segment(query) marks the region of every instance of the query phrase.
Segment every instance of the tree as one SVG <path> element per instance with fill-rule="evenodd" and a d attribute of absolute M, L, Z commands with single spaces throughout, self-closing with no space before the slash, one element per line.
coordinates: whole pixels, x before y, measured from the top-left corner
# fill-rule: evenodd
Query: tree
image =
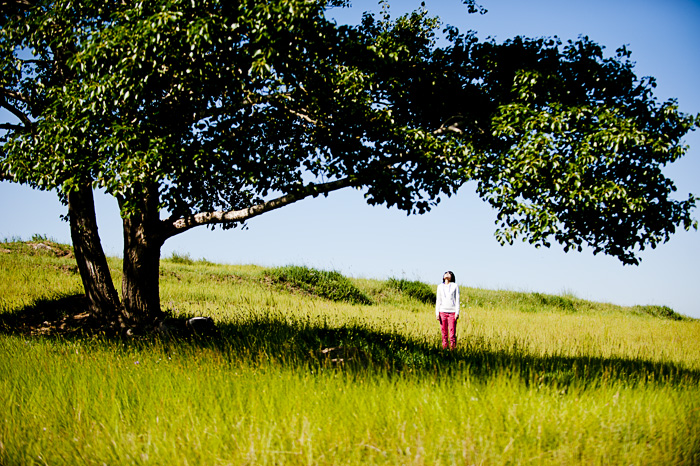
<path fill-rule="evenodd" d="M 68 7 L 65 15 L 54 14 L 51 3 L 45 3 L 20 0 L 0 2 L 0 19 L 2 26 L 0 33 L 0 106 L 14 116 L 19 123 L 6 122 L 0 125 L 0 130 L 5 130 L 2 141 L 33 134 L 45 113 L 49 113 L 57 89 L 65 84 L 79 78 L 67 63 L 79 43 L 73 28 L 86 21 L 73 21 L 77 18 L 91 18 L 94 24 L 104 24 L 109 14 L 87 6 Z M 47 157 L 47 164 L 42 163 L 43 153 L 33 160 L 34 154 L 24 159 L 8 157 L 11 153 L 6 151 L 12 144 L 3 144 L 0 162 L 0 179 L 8 179 L 26 183 L 41 189 L 57 189 L 60 197 L 68 206 L 68 215 L 75 256 L 92 314 L 108 320 L 120 321 L 121 316 L 119 298 L 111 279 L 107 261 L 98 236 L 91 179 L 78 173 L 71 179 L 64 173 L 70 170 L 70 164 L 80 162 L 66 159 L 66 166 L 59 168 L 56 157 Z M 96 155 L 83 147 L 81 154 L 85 160 Z M 60 175 L 51 170 L 64 172 Z M 65 185 L 58 188 L 65 181 Z"/>
<path fill-rule="evenodd" d="M 84 1 L 78 5 L 62 0 L 19 0 L 2 5 L 2 105 L 18 118 L 6 123 L 0 163 L 4 177 L 43 189 L 55 189 L 67 203 L 76 258 L 94 313 L 147 324 L 159 316 L 158 270 L 161 246 L 168 238 L 199 225 L 234 227 L 253 217 L 304 198 L 350 187 L 365 189 L 368 203 L 395 206 L 410 213 L 423 213 L 471 179 L 477 182 L 477 192 L 499 211 L 499 240 L 509 243 L 520 236 L 537 246 L 559 242 L 566 250 L 587 244 L 626 263 L 636 263 L 639 250 L 665 242 L 677 227 L 698 228 L 691 215 L 695 197 L 680 201 L 670 198 L 675 188 L 660 169 L 685 153 L 681 138 L 698 124 L 698 118 L 680 113 L 674 101 L 659 104 L 652 95 L 653 80 L 636 78 L 626 49 L 607 59 L 600 47 L 586 38 L 564 44 L 556 39 L 514 39 L 502 44 L 478 41 L 473 34 L 446 28 L 446 47 L 437 47 L 438 20 L 422 9 L 397 19 L 365 15 L 360 26 L 340 26 L 326 19 L 325 9 L 344 2 L 289 0 L 232 2 L 213 0 L 196 3 L 182 0 L 108 3 Z M 124 224 L 124 272 L 121 304 L 109 276 L 94 220 L 93 188 L 101 188 L 118 199 Z M 471 11 L 478 9 L 472 1 L 465 2 Z"/>

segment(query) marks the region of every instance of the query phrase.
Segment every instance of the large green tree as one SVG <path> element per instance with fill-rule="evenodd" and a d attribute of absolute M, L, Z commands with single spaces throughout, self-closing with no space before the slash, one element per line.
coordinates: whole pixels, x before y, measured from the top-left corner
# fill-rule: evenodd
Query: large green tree
<path fill-rule="evenodd" d="M 234 226 L 263 213 L 306 198 L 348 187 L 364 188 L 368 203 L 392 205 L 411 213 L 422 213 L 472 179 L 478 193 L 499 212 L 498 239 L 507 243 L 519 237 L 545 247 L 555 240 L 567 249 L 585 246 L 635 264 L 639 250 L 666 241 L 677 227 L 697 227 L 691 215 L 696 199 L 674 200 L 674 185 L 660 170 L 686 153 L 681 138 L 697 125 L 698 118 L 680 113 L 673 101 L 658 103 L 652 95 L 653 80 L 636 78 L 626 49 L 606 58 L 601 47 L 586 38 L 564 44 L 555 39 L 514 39 L 500 44 L 447 28 L 443 47 L 436 44 L 440 22 L 422 9 L 394 20 L 368 15 L 357 26 L 342 26 L 326 19 L 326 9 L 344 2 L 293 0 L 103 2 L 55 0 L 5 0 L 2 5 L 0 104 L 16 117 L 6 123 L 0 162 L 3 178 L 58 192 L 67 204 L 76 257 L 93 313 L 130 323 L 150 323 L 160 315 L 158 272 L 161 245 L 169 238 L 198 225 Z M 112 283 L 97 232 L 92 191 L 98 187 L 117 198 L 123 219 L 124 269 L 121 303 Z"/>

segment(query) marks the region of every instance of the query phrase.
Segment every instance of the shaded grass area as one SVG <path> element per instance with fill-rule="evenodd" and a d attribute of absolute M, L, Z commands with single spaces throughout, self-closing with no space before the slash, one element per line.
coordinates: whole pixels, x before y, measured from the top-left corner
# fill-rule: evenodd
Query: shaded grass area
<path fill-rule="evenodd" d="M 78 294 L 49 298 L 39 298 L 31 305 L 9 312 L 0 313 L 0 332 L 8 334 L 26 335 L 57 334 L 61 333 L 68 334 L 90 334 L 90 328 L 86 325 L 90 319 L 87 313 L 88 303 L 85 295 Z"/>
<path fill-rule="evenodd" d="M 415 341 L 398 333 L 377 331 L 353 324 L 338 328 L 303 322 L 291 322 L 265 317 L 260 317 L 243 323 L 226 323 L 221 326 L 223 340 L 206 343 L 225 351 L 231 350 L 236 353 L 252 351 L 254 360 L 263 354 L 271 360 L 281 364 L 306 365 L 315 366 L 329 361 L 320 351 L 329 348 L 344 348 L 350 356 L 340 363 L 345 370 L 362 372 L 366 371 L 402 375 L 408 374 L 453 376 L 467 372 L 472 379 L 486 381 L 498 372 L 504 372 L 530 386 L 566 388 L 573 385 L 580 388 L 600 386 L 613 380 L 631 386 L 649 383 L 684 385 L 694 387 L 700 384 L 700 371 L 685 368 L 678 364 L 620 357 L 605 358 L 593 356 L 537 355 L 525 348 L 515 345 L 508 347 L 479 338 L 467 338 L 456 351 L 446 351 L 438 347 L 431 341 Z"/>
<path fill-rule="evenodd" d="M 153 345 L 164 345 L 176 352 L 179 345 L 191 345 L 219 352 L 222 357 L 229 359 L 264 361 L 268 364 L 310 369 L 333 368 L 351 373 L 394 375 L 414 374 L 418 376 L 470 374 L 473 379 L 486 381 L 496 373 L 503 372 L 522 381 L 526 386 L 567 388 L 573 386 L 581 388 L 596 387 L 614 381 L 630 386 L 649 383 L 670 384 L 695 387 L 700 385 L 700 371 L 671 362 L 648 361 L 643 358 L 586 356 L 574 356 L 562 354 L 537 354 L 516 342 L 509 346 L 477 336 L 465 338 L 456 351 L 445 351 L 431 341 L 410 338 L 398 332 L 376 330 L 359 323 L 349 322 L 341 327 L 331 326 L 327 322 L 272 314 L 253 315 L 243 319 L 219 322 L 217 336 L 163 335 L 156 333 L 135 338 L 123 336 L 118 329 L 105 327 L 103 322 L 94 321 L 85 313 L 86 303 L 83 296 L 75 295 L 43 300 L 14 312 L 0 314 L 0 332 L 9 335 L 46 335 L 50 338 L 64 339 L 99 338 L 145 350 Z M 183 322 L 189 316 L 172 317 Z"/>
<path fill-rule="evenodd" d="M 9 312 L 0 312 L 0 333 L 28 336 L 39 336 L 64 337 L 69 336 L 90 338 L 98 335 L 106 337 L 116 337 L 123 333 L 117 322 L 100 318 L 90 314 L 87 298 L 82 294 L 67 294 L 57 296 L 53 298 L 39 298 L 31 305 Z"/>

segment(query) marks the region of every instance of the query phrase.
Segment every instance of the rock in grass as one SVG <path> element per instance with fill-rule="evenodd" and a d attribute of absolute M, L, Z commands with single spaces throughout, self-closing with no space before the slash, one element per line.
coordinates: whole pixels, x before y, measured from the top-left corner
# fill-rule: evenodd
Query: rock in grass
<path fill-rule="evenodd" d="M 218 330 L 212 318 L 200 316 L 191 318 L 186 320 L 173 318 L 167 318 L 161 321 L 156 325 L 155 329 L 157 333 L 166 338 L 189 337 L 212 337 L 218 335 Z"/>
<path fill-rule="evenodd" d="M 215 336 L 217 333 L 217 329 L 215 323 L 211 317 L 194 317 L 187 320 L 186 325 L 190 332 L 195 336 L 201 337 L 202 336 Z"/>

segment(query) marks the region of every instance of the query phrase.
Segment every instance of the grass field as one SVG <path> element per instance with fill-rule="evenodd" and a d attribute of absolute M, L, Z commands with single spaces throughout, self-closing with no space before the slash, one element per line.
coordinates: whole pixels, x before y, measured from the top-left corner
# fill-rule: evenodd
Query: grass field
<path fill-rule="evenodd" d="M 463 312 L 458 328 L 458 350 L 442 351 L 433 307 L 390 280 L 348 279 L 333 273 L 299 268 L 265 269 L 257 266 L 219 265 L 175 255 L 161 262 L 161 300 L 173 316 L 212 316 L 221 334 L 214 338 L 112 337 L 82 334 L 47 323 L 21 326 L 28 317 L 50 308 L 59 318 L 64 304 L 83 291 L 70 249 L 38 237 L 32 242 L 0 242 L 0 465 L 50 464 L 257 465 L 301 464 L 522 465 L 700 465 L 700 321 L 679 316 L 668 308 L 651 306 L 625 307 L 584 301 L 574 297 L 461 288 Z M 331 280 L 335 289 L 346 287 L 365 304 L 351 304 L 326 293 Z M 120 281 L 120 259 L 109 259 L 115 281 Z"/>

